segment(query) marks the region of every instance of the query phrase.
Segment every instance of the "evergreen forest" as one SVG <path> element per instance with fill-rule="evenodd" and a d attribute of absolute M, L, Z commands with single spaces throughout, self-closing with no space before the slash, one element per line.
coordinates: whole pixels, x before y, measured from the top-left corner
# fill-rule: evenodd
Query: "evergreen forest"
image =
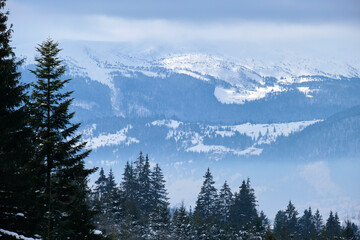
<path fill-rule="evenodd" d="M 112 169 L 107 173 L 102 169 L 86 169 L 85 160 L 90 153 L 77 131 L 81 124 L 72 122 L 75 113 L 68 110 L 74 100 L 71 91 L 65 91 L 64 86 L 72 79 L 64 79 L 66 68 L 59 56 L 61 49 L 57 42 L 49 38 L 36 47 L 37 53 L 35 69 L 30 69 L 38 81 L 24 85 L 19 69 L 23 61 L 15 56 L 14 49 L 11 45 L 12 25 L 7 23 L 9 13 L 5 9 L 5 0 L 0 0 L 0 239 L 150 239 L 184 239 L 279 239 L 360 239 L 360 231 L 356 224 L 348 220 L 341 223 L 337 213 L 332 211 L 323 219 L 318 210 L 314 211 L 309 207 L 301 215 L 290 201 L 284 210 L 278 211 L 273 222 L 259 209 L 254 190 L 249 179 L 244 180 L 237 191 L 233 192 L 226 181 L 220 189 L 216 189 L 214 180 L 209 168 L 205 173 L 202 186 L 193 209 L 183 205 L 171 209 L 163 171 L 159 165 L 151 168 L 148 155 L 139 154 L 138 158 L 126 164 L 121 181 L 117 182 Z M 91 174 L 99 174 L 94 187 L 90 190 L 88 183 Z"/>

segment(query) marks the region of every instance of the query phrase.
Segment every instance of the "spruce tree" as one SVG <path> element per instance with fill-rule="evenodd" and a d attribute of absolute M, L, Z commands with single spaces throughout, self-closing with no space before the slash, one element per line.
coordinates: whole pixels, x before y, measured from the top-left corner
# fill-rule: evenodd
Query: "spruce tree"
<path fill-rule="evenodd" d="M 286 219 L 286 228 L 288 232 L 288 238 L 297 239 L 299 239 L 299 233 L 298 216 L 297 218 L 298 213 L 291 201 L 289 201 L 287 208 L 284 213 L 285 213 Z"/>
<path fill-rule="evenodd" d="M 43 180 L 44 191 L 42 195 L 42 203 L 45 208 L 44 220 L 39 223 L 42 228 L 42 237 L 46 239 L 91 238 L 93 227 L 91 221 L 93 214 L 90 210 L 86 199 L 88 194 L 87 183 L 88 175 L 95 171 L 84 168 L 84 159 L 88 156 L 89 152 L 84 150 L 86 142 L 80 143 L 81 135 L 74 135 L 80 124 L 70 123 L 74 113 L 69 111 L 69 107 L 73 99 L 70 97 L 73 92 L 67 92 L 62 89 L 71 79 L 61 79 L 65 72 L 65 67 L 58 55 L 61 49 L 57 48 L 59 44 L 49 39 L 38 45 L 37 49 L 39 56 L 35 58 L 36 64 L 36 69 L 31 71 L 37 78 L 37 82 L 33 84 L 32 100 L 31 105 L 31 123 L 36 135 L 34 139 L 34 143 L 37 147 L 35 154 L 35 158 L 42 166 L 42 173 L 38 177 Z"/>
<path fill-rule="evenodd" d="M 229 186 L 225 180 L 224 184 L 220 190 L 219 195 L 219 211 L 220 221 L 224 222 L 225 223 L 229 222 L 230 219 L 231 207 L 233 204 L 233 195 Z"/>
<path fill-rule="evenodd" d="M 339 239 L 341 236 L 341 227 L 337 213 L 335 213 L 335 216 L 331 210 L 328 218 L 326 222 L 325 229 L 326 238 L 329 239 Z"/>
<path fill-rule="evenodd" d="M 256 219 L 258 218 L 258 214 L 256 208 L 256 200 L 254 192 L 250 185 L 250 181 L 248 178 L 247 182 L 243 181 L 238 194 L 236 194 L 233 205 L 231 209 L 231 218 L 232 222 L 236 224 L 238 228 L 244 230 L 249 231 L 254 224 Z"/>
<path fill-rule="evenodd" d="M 309 209 L 305 209 L 303 216 L 299 219 L 299 226 L 300 230 L 299 232 L 301 236 L 302 239 L 306 240 L 315 239 L 317 235 L 316 232 L 315 220 L 313 214 L 312 216 L 312 211 L 310 206 Z"/>
<path fill-rule="evenodd" d="M 127 162 L 124 170 L 123 179 L 121 186 L 125 199 L 135 201 L 135 199 L 137 195 L 137 190 L 136 192 L 137 185 L 135 171 L 132 163 Z"/>
<path fill-rule="evenodd" d="M 144 164 L 143 165 L 141 171 L 139 175 L 138 184 L 139 188 L 138 203 L 139 208 L 146 213 L 149 213 L 152 207 L 153 203 L 152 204 L 151 185 L 151 181 L 150 176 L 151 172 L 150 169 L 150 165 L 148 155 L 146 155 Z"/>
<path fill-rule="evenodd" d="M 315 228 L 316 238 L 320 238 L 321 234 L 322 236 L 324 225 L 323 227 L 323 222 L 322 217 L 318 209 L 317 210 L 314 215 L 314 222 Z"/>
<path fill-rule="evenodd" d="M 187 213 L 185 206 L 183 201 L 181 205 L 181 206 L 175 210 L 172 220 L 172 235 L 173 239 L 185 240 L 190 239 L 191 239 L 191 225 L 190 218 Z"/>
<path fill-rule="evenodd" d="M 213 218 L 217 216 L 218 214 L 218 198 L 217 191 L 214 185 L 215 183 L 209 168 L 208 168 L 204 176 L 203 186 L 202 184 L 201 190 L 197 198 L 194 215 L 198 215 L 204 218 Z"/>
<path fill-rule="evenodd" d="M 15 232 L 28 237 L 32 236 L 36 233 L 37 213 L 38 211 L 35 196 L 35 190 L 34 184 L 37 174 L 33 167 L 31 159 L 34 150 L 31 141 L 31 131 L 28 127 L 28 117 L 25 105 L 28 99 L 26 90 L 28 86 L 20 82 L 20 73 L 18 70 L 22 62 L 17 60 L 14 52 L 11 46 L 12 26 L 7 24 L 9 12 L 5 10 L 6 5 L 4 0 L 0 0 L 0 229 Z"/>
<path fill-rule="evenodd" d="M 150 179 L 151 183 L 151 190 L 150 188 L 151 193 L 151 197 L 153 205 L 154 206 L 161 208 L 167 209 L 169 205 L 169 201 L 168 203 L 169 198 L 167 196 L 168 194 L 166 190 L 164 176 L 161 169 L 157 163 L 156 165 L 151 173 Z"/>
<path fill-rule="evenodd" d="M 358 234 L 358 230 L 359 231 L 357 226 L 349 220 L 346 220 L 345 222 L 345 226 L 342 232 L 342 235 L 343 239 L 348 240 L 356 240 L 360 239 L 360 235 Z"/>
<path fill-rule="evenodd" d="M 279 210 L 276 215 L 275 217 L 274 224 L 274 228 L 273 232 L 276 239 L 282 240 L 286 240 L 288 238 L 287 219 L 285 214 L 284 211 L 280 210 Z"/>
<path fill-rule="evenodd" d="M 101 168 L 99 175 L 99 177 L 95 182 L 94 194 L 96 199 L 100 201 L 102 200 L 102 199 L 106 194 L 106 187 L 108 180 L 106 176 L 105 175 L 103 168 Z"/>
<path fill-rule="evenodd" d="M 158 164 L 157 163 L 150 175 L 151 185 L 150 191 L 151 197 L 151 203 L 152 205 L 150 215 L 150 225 L 152 234 L 154 239 L 160 239 L 165 238 L 165 236 L 169 234 L 170 226 L 170 216 L 168 208 L 169 204 L 168 200 L 167 193 L 165 186 L 165 182 L 163 174 Z"/>
<path fill-rule="evenodd" d="M 107 179 L 105 187 L 105 190 L 106 194 L 110 194 L 115 191 L 116 191 L 116 185 L 118 184 L 116 184 L 114 175 L 112 169 L 110 169 Z"/>

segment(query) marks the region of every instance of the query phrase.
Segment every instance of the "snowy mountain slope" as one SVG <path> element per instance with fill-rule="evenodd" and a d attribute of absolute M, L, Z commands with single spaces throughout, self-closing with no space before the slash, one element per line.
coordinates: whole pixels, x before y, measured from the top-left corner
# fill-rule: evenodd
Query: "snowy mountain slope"
<path fill-rule="evenodd" d="M 319 120 L 284 123 L 264 124 L 254 124 L 248 123 L 237 125 L 208 125 L 201 123 L 192 123 L 166 119 L 133 125 L 128 125 L 118 131 L 115 127 L 111 133 L 96 131 L 96 124 L 88 125 L 83 128 L 82 133 L 84 141 L 87 141 L 87 148 L 95 150 L 102 148 L 117 148 L 115 147 L 125 148 L 132 144 L 136 144 L 139 149 L 149 141 L 162 148 L 163 142 L 167 142 L 174 146 L 178 152 L 186 152 L 214 154 L 220 157 L 228 154 L 238 156 L 260 155 L 264 145 L 268 145 L 276 141 L 279 136 L 288 136 L 293 133 L 298 132 L 315 123 L 319 122 Z M 169 150 L 163 149 L 164 153 Z"/>
<path fill-rule="evenodd" d="M 68 67 L 69 75 L 73 78 L 85 78 L 89 81 L 97 81 L 110 89 L 110 98 L 115 115 L 126 117 L 126 113 L 122 110 L 123 105 L 119 101 L 122 97 L 124 89 L 120 89 L 118 82 L 125 78 L 134 78 L 147 77 L 153 79 L 167 79 L 182 75 L 205 82 L 213 86 L 213 95 L 221 104 L 242 104 L 267 98 L 275 94 L 282 94 L 295 89 L 307 97 L 316 97 L 310 93 L 315 92 L 319 89 L 314 89 L 309 86 L 313 82 L 326 81 L 327 79 L 338 80 L 360 77 L 360 61 L 338 62 L 334 59 L 313 58 L 309 59 L 289 54 L 281 57 L 277 60 L 262 58 L 238 58 L 219 56 L 213 54 L 198 52 L 189 52 L 171 53 L 169 49 L 165 49 L 132 45 L 124 43 L 74 41 L 66 41 L 61 43 L 62 55 Z M 27 65 L 32 64 L 33 55 L 19 46 L 20 52 L 28 52 L 27 60 Z M 84 104 L 78 106 L 90 106 Z"/>

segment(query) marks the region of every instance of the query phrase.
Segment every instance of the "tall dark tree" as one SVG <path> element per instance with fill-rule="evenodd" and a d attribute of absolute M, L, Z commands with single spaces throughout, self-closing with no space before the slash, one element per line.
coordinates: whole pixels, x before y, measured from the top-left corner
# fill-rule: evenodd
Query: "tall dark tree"
<path fill-rule="evenodd" d="M 138 165 L 136 167 L 136 171 L 138 174 L 137 183 L 138 191 L 136 199 L 137 199 L 137 204 L 141 211 L 147 212 L 148 213 L 151 209 L 152 205 L 151 188 L 151 181 L 150 176 L 151 172 L 150 169 L 150 165 L 148 155 L 146 155 L 145 160 L 141 162 L 141 157 L 142 157 L 141 153 L 140 153 Z"/>
<path fill-rule="evenodd" d="M 27 127 L 28 117 L 25 104 L 28 99 L 26 89 L 28 87 L 20 82 L 21 74 L 17 71 L 22 62 L 17 60 L 11 44 L 12 26 L 7 24 L 9 12 L 5 10 L 6 4 L 6 0 L 0 0 L 0 229 L 4 229 L 10 231 L 15 231 L 20 234 L 27 236 L 33 236 L 36 231 L 36 219 L 37 205 L 34 196 L 35 190 L 33 182 L 38 174 L 33 169 L 31 158 L 33 152 L 33 148 L 30 140 L 31 130 Z"/>
<path fill-rule="evenodd" d="M 307 240 L 314 239 L 317 237 L 315 222 L 314 216 L 312 215 L 312 211 L 310 206 L 309 209 L 305 209 L 303 216 L 299 218 L 299 232 L 301 235 L 301 239 Z"/>
<path fill-rule="evenodd" d="M 229 186 L 226 181 L 225 181 L 219 193 L 219 213 L 220 221 L 224 222 L 225 223 L 229 222 L 230 219 L 231 207 L 233 204 L 233 195 Z"/>
<path fill-rule="evenodd" d="M 184 203 L 182 202 L 181 206 L 175 210 L 172 220 L 172 238 L 175 239 L 184 240 L 191 239 L 191 235 L 192 231 L 191 226 L 191 220 L 186 210 Z"/>
<path fill-rule="evenodd" d="M 323 227 L 323 222 L 322 217 L 318 209 L 317 210 L 314 215 L 314 221 L 316 236 L 316 238 L 320 238 L 321 234 L 322 236 L 324 225 Z"/>
<path fill-rule="evenodd" d="M 151 194 L 152 202 L 154 206 L 167 209 L 169 205 L 169 201 L 168 203 L 169 198 L 167 196 L 168 194 L 166 190 L 164 176 L 161 169 L 157 163 L 155 167 L 154 167 L 150 177 L 151 183 L 151 190 L 150 188 Z"/>
<path fill-rule="evenodd" d="M 75 113 L 69 111 L 69 107 L 73 99 L 70 97 L 73 92 L 67 92 L 62 89 L 71 79 L 62 80 L 65 71 L 65 67 L 58 55 L 61 50 L 56 42 L 49 39 L 38 45 L 37 49 L 39 56 L 35 58 L 36 64 L 35 70 L 30 71 L 37 77 L 37 82 L 33 84 L 32 100 L 31 107 L 31 124 L 36 134 L 34 143 L 37 147 L 35 155 L 36 160 L 42 164 L 43 175 L 39 175 L 40 179 L 44 179 L 44 192 L 42 196 L 43 203 L 45 207 L 45 220 L 40 223 L 42 227 L 42 237 L 46 239 L 91 238 L 93 227 L 91 221 L 92 213 L 89 208 L 86 198 L 88 193 L 87 184 L 88 177 L 94 170 L 85 169 L 84 164 L 84 159 L 88 156 L 89 152 L 84 150 L 86 142 L 80 143 L 81 135 L 75 135 L 76 130 L 79 128 L 80 124 L 73 124 L 71 120 Z"/>
<path fill-rule="evenodd" d="M 288 239 L 301 239 L 299 234 L 298 217 L 297 218 L 298 213 L 291 201 L 289 201 L 289 203 L 285 211 L 279 211 L 276 216 L 275 218 L 274 225 L 274 234 L 276 238 L 281 240 Z"/>
<path fill-rule="evenodd" d="M 204 176 L 204 179 L 202 187 L 197 199 L 194 214 L 200 216 L 204 218 L 216 217 L 218 213 L 218 196 L 217 191 L 214 185 L 215 183 L 212 174 L 211 175 L 210 170 L 208 167 L 207 171 Z"/>
<path fill-rule="evenodd" d="M 359 230 L 357 226 L 349 220 L 345 221 L 345 226 L 343 230 L 342 235 L 343 239 L 348 240 L 356 240 L 360 239 L 360 233 L 358 232 Z"/>
<path fill-rule="evenodd" d="M 107 179 L 105 187 L 106 191 L 106 193 L 110 194 L 116 190 L 116 185 L 118 184 L 116 184 L 114 175 L 112 169 L 110 169 Z"/>
<path fill-rule="evenodd" d="M 331 240 L 334 239 L 339 239 L 341 236 L 341 227 L 339 219 L 337 213 L 335 213 L 335 216 L 331 210 L 328 218 L 326 222 L 325 229 L 326 238 Z"/>
<path fill-rule="evenodd" d="M 150 175 L 151 185 L 150 191 L 151 193 L 151 198 L 152 206 L 150 214 L 150 225 L 153 239 L 165 239 L 169 235 L 170 231 L 170 219 L 169 208 L 168 210 L 169 205 L 166 188 L 165 187 L 165 182 L 163 174 L 161 169 L 157 163 Z"/>
<path fill-rule="evenodd" d="M 285 214 L 284 211 L 280 210 L 276 214 L 274 222 L 274 227 L 273 232 L 276 239 L 282 240 L 286 240 L 288 236 L 287 223 L 287 219 Z"/>
<path fill-rule="evenodd" d="M 243 181 L 238 194 L 235 195 L 234 203 L 231 209 L 231 218 L 232 222 L 236 224 L 240 229 L 246 230 L 250 230 L 252 226 L 258 217 L 258 214 L 256 208 L 256 200 L 254 192 L 250 185 L 250 181 L 248 178 L 247 182 Z"/>
<path fill-rule="evenodd" d="M 134 201 L 137 195 L 137 188 L 136 177 L 133 165 L 132 163 L 127 162 L 124 170 L 123 179 L 121 186 L 121 188 L 125 198 L 128 200 L 132 200 Z"/>
<path fill-rule="evenodd" d="M 99 175 L 99 177 L 95 182 L 94 194 L 96 199 L 101 201 L 101 200 L 106 194 L 106 188 L 108 180 L 104 172 L 103 168 L 101 168 Z"/>

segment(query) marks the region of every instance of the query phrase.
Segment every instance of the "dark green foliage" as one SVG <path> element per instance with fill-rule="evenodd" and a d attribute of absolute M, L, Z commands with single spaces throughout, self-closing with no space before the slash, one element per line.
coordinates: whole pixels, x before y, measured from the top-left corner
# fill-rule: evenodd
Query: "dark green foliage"
<path fill-rule="evenodd" d="M 100 173 L 100 174 L 99 178 L 95 181 L 95 185 L 96 185 L 94 190 L 95 198 L 100 200 L 100 202 L 105 195 L 107 191 L 107 184 L 108 180 L 105 175 L 104 172 L 103 168 L 101 168 Z"/>
<path fill-rule="evenodd" d="M 35 160 L 41 166 L 38 185 L 43 186 L 40 190 L 44 193 L 40 195 L 38 200 L 43 204 L 44 219 L 39 223 L 41 235 L 44 239 L 87 238 L 91 237 L 93 228 L 91 220 L 92 215 L 86 200 L 88 192 L 87 185 L 87 177 L 95 170 L 87 170 L 84 166 L 84 160 L 88 155 L 90 151 L 84 151 L 85 142 L 80 143 L 81 135 L 75 135 L 75 131 L 79 128 L 79 124 L 70 123 L 74 113 L 69 113 L 69 107 L 73 99 L 70 97 L 72 92 L 65 92 L 61 89 L 71 80 L 62 80 L 61 78 L 65 71 L 65 67 L 57 54 L 62 50 L 58 48 L 58 43 L 49 39 L 38 46 L 39 56 L 35 58 L 36 63 L 36 69 L 31 71 L 35 75 L 38 80 L 33 85 L 31 108 L 31 125 L 35 132 L 34 143 L 37 146 L 35 154 Z"/>
<path fill-rule="evenodd" d="M 319 211 L 320 210 L 317 210 L 314 215 L 314 224 L 315 228 L 316 238 L 320 238 L 321 234 L 322 236 L 324 225 L 323 227 L 323 222 L 322 217 Z"/>
<path fill-rule="evenodd" d="M 342 235 L 345 240 L 355 240 L 360 239 L 360 236 L 358 232 L 359 230 L 357 226 L 353 223 L 351 221 L 347 220 L 345 223 L 345 227 L 344 227 Z"/>
<path fill-rule="evenodd" d="M 123 181 L 121 185 L 122 190 L 125 198 L 129 200 L 135 200 L 136 196 L 137 186 L 135 172 L 132 163 L 127 162 L 125 168 L 123 176 Z"/>
<path fill-rule="evenodd" d="M 256 208 L 256 201 L 254 191 L 250 185 L 250 181 L 248 178 L 247 182 L 243 181 L 240 189 L 239 193 L 235 193 L 234 203 L 231 209 L 231 221 L 235 224 L 238 229 L 247 230 L 251 230 L 251 229 L 255 222 L 258 217 L 258 214 Z"/>
<path fill-rule="evenodd" d="M 230 221 L 230 218 L 231 208 L 233 204 L 233 195 L 229 186 L 225 180 L 224 184 L 220 190 L 219 195 L 219 213 L 220 221 L 226 223 Z"/>
<path fill-rule="evenodd" d="M 28 87 L 20 82 L 20 74 L 17 69 L 21 65 L 21 61 L 17 60 L 11 45 L 12 25 L 8 26 L 7 23 L 9 13 L 5 9 L 6 5 L 4 0 L 0 0 L 0 229 L 16 232 L 29 237 L 34 235 L 36 223 L 35 217 L 36 207 L 35 209 L 36 202 L 34 198 L 35 192 L 34 180 L 36 172 L 32 168 L 31 157 L 34 151 L 31 141 L 31 131 L 28 127 L 28 115 L 25 105 L 28 99 L 26 89 Z"/>
<path fill-rule="evenodd" d="M 325 229 L 325 234 L 327 239 L 339 239 L 341 235 L 341 227 L 337 213 L 335 213 L 335 216 L 331 210 L 328 218 L 326 222 Z"/>
<path fill-rule="evenodd" d="M 276 238 L 277 239 L 281 240 L 282 239 L 302 239 L 300 238 L 299 237 L 299 232 L 298 219 L 297 217 L 298 213 L 296 210 L 294 205 L 290 201 L 285 211 L 279 211 L 276 216 L 275 218 L 274 225 L 274 234 Z"/>
<path fill-rule="evenodd" d="M 96 219 L 103 220 L 96 224 L 111 239 L 156 239 L 160 240 L 173 239 L 185 240 L 189 239 L 200 240 L 265 239 L 269 240 L 308 239 L 359 239 L 359 233 L 358 228 L 355 224 L 348 221 L 345 226 L 341 228 L 338 217 L 331 212 L 325 230 L 323 225 L 322 218 L 318 210 L 313 215 L 311 208 L 306 209 L 299 219 L 298 213 L 291 201 L 285 210 L 277 212 L 272 230 L 270 222 L 262 210 L 258 213 L 256 202 L 254 190 L 250 187 L 250 179 L 242 182 L 239 193 L 235 193 L 235 201 L 226 181 L 222 187 L 218 199 L 214 182 L 209 168 L 205 174 L 203 186 L 198 198 L 196 209 L 193 215 L 191 208 L 187 212 L 183 202 L 170 218 L 169 206 L 164 177 L 158 164 L 150 172 L 148 165 L 148 157 L 142 158 L 141 152 L 135 166 L 143 166 L 139 169 L 134 168 L 129 162 L 125 165 L 123 182 L 120 184 L 121 188 L 117 188 L 111 169 L 107 178 L 102 170 L 99 179 L 106 179 L 106 183 L 114 187 L 106 188 L 100 211 Z M 135 191 L 131 186 L 136 188 L 138 194 L 141 190 L 139 175 L 149 172 L 150 180 L 150 209 L 140 208 L 138 203 L 144 195 L 137 194 L 131 195 Z M 212 209 L 200 205 L 214 199 L 217 205 L 205 216 L 200 214 L 200 209 Z M 204 196 L 208 197 L 209 201 L 203 201 Z M 242 216 L 235 219 L 236 214 Z M 95 192 L 100 187 L 96 186 Z M 97 184 L 103 181 L 97 180 Z M 239 219 L 243 221 L 239 224 Z"/>
<path fill-rule="evenodd" d="M 181 206 L 175 210 L 172 220 L 172 235 L 173 239 L 186 240 L 191 238 L 192 234 L 191 216 L 187 213 L 186 209 L 183 202 L 182 202 Z"/>
<path fill-rule="evenodd" d="M 305 240 L 315 239 L 317 236 L 315 221 L 315 217 L 312 215 L 312 211 L 310 207 L 308 207 L 310 208 L 305 210 L 303 215 L 299 220 L 299 226 L 301 238 Z"/>
<path fill-rule="evenodd" d="M 215 183 L 208 167 L 207 171 L 204 176 L 204 181 L 197 199 L 196 204 L 195 210 L 194 214 L 199 216 L 205 219 L 208 218 L 213 218 L 217 217 L 218 213 L 218 198 L 217 191 L 214 185 Z"/>

